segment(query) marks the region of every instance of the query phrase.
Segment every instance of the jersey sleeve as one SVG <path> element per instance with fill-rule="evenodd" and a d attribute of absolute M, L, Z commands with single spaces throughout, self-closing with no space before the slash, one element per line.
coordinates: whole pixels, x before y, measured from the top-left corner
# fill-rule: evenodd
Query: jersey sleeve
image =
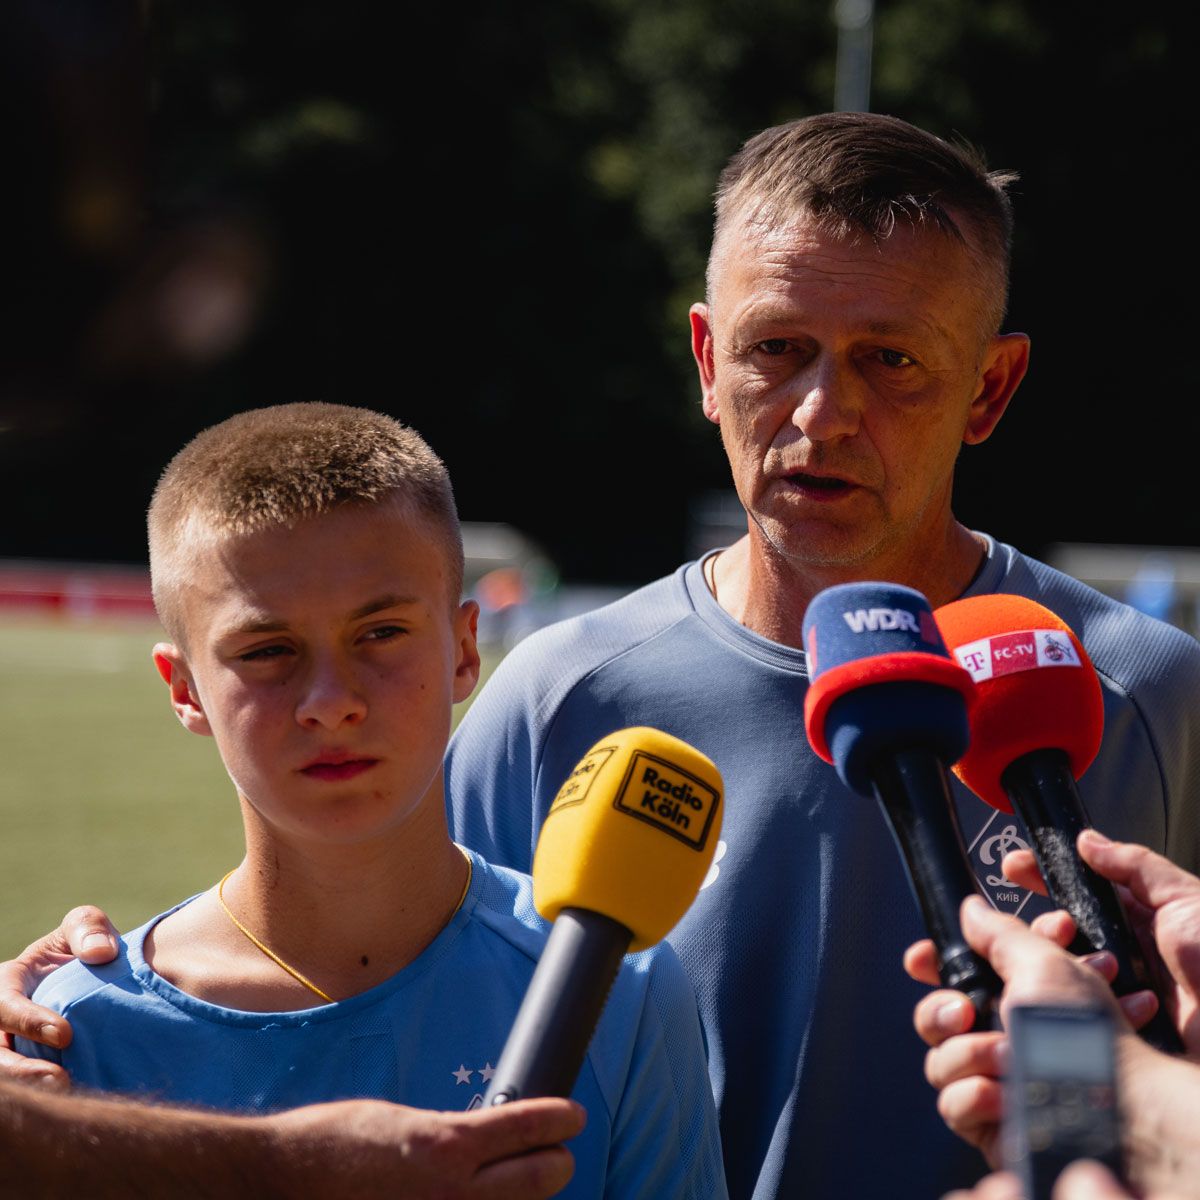
<path fill-rule="evenodd" d="M 724 1200 L 727 1196 L 718 1125 L 695 995 L 675 954 L 664 944 L 646 953 L 652 962 L 628 1072 L 614 1112 L 605 1195 L 608 1200 L 621 1200 L 633 1196 L 652 1196 L 659 1200 Z"/>

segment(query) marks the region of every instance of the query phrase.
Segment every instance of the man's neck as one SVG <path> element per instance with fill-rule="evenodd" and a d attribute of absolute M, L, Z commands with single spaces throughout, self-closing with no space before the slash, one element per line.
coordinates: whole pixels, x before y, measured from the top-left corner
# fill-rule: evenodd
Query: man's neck
<path fill-rule="evenodd" d="M 775 551 L 755 529 L 717 557 L 709 574 L 710 588 L 721 607 L 743 626 L 774 642 L 802 649 L 802 619 L 814 595 L 835 584 L 881 580 L 902 584 L 923 592 L 934 608 L 960 597 L 976 575 L 987 551 L 983 540 L 953 520 L 944 539 L 930 552 L 877 557 L 862 565 L 817 565 L 789 560 Z"/>
<path fill-rule="evenodd" d="M 395 834 L 368 844 L 305 846 L 284 843 L 247 822 L 247 857 L 224 885 L 224 901 L 238 922 L 279 958 L 336 1001 L 377 986 L 414 960 L 433 940 L 457 910 L 469 877 L 469 862 L 449 838 L 442 807 L 427 805 Z M 317 1006 L 322 999 L 278 965 L 241 930 L 220 905 L 215 888 L 155 926 L 146 942 L 147 959 L 157 972 L 188 993 L 217 1004 L 254 1011 L 280 1011 Z"/>

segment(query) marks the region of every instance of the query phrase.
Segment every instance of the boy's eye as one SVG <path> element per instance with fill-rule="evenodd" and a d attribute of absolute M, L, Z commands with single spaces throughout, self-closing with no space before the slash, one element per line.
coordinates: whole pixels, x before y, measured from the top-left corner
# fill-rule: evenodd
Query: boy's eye
<path fill-rule="evenodd" d="M 241 661 L 260 661 L 282 656 L 291 653 L 290 648 L 281 644 L 273 644 L 267 646 L 254 649 L 238 656 Z"/>

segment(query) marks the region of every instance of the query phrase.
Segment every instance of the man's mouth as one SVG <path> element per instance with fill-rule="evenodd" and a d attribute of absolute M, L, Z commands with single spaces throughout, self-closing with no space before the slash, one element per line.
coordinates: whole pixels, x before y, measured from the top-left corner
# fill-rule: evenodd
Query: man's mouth
<path fill-rule="evenodd" d="M 808 498 L 833 500 L 845 495 L 855 489 L 858 485 L 836 476 L 814 475 L 803 472 L 796 472 L 783 477 L 788 485 Z"/>

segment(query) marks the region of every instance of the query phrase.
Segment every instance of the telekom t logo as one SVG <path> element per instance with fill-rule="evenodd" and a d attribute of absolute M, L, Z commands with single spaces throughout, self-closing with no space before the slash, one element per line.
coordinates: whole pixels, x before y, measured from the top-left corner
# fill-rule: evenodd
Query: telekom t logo
<path fill-rule="evenodd" d="M 983 650 L 973 649 L 965 652 L 960 650 L 958 655 L 961 665 L 974 676 L 982 673 L 989 664 L 989 656 Z"/>

